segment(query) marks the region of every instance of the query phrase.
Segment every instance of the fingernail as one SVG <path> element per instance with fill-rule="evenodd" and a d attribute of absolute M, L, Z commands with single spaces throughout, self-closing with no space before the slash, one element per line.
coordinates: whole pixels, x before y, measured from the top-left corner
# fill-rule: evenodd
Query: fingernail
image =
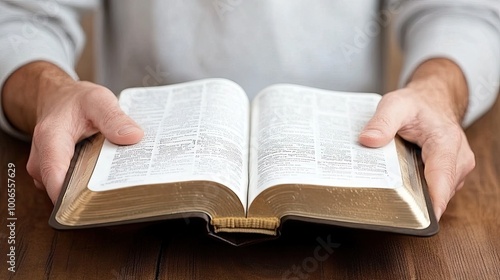
<path fill-rule="evenodd" d="M 138 132 L 139 129 L 135 126 L 131 125 L 127 125 L 123 127 L 118 131 L 118 135 L 125 136 L 125 135 L 129 135 L 133 133 Z"/>

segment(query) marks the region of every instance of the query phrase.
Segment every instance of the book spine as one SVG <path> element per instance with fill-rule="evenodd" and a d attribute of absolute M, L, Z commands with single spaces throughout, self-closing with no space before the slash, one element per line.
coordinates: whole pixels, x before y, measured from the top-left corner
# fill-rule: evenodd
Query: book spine
<path fill-rule="evenodd" d="M 258 217 L 260 218 L 253 217 L 249 218 L 243 217 L 226 217 L 222 218 L 213 218 L 210 223 L 214 228 L 214 233 L 225 232 L 232 232 L 253 233 L 257 233 L 271 235 L 277 235 L 277 230 L 280 224 L 280 220 L 275 217 Z"/>

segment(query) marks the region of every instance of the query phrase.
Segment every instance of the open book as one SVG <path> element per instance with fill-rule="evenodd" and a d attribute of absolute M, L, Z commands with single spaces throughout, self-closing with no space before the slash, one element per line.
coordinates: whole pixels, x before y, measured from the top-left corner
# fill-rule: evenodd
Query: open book
<path fill-rule="evenodd" d="M 99 135 L 85 141 L 76 154 L 65 182 L 65 187 L 54 209 L 50 223 L 54 228 L 74 228 L 173 218 L 206 217 L 213 233 L 243 232 L 276 235 L 285 220 L 290 219 L 419 235 L 433 235 L 438 229 L 423 177 L 421 160 L 413 146 L 397 138 L 385 147 L 374 149 L 361 146 L 357 141 L 359 133 L 375 111 L 381 96 L 377 94 L 336 92 L 288 84 L 274 85 L 260 91 L 251 104 L 242 88 L 233 82 L 222 79 L 208 79 L 161 87 L 125 89 L 119 97 L 120 107 L 146 131 L 143 140 L 132 146 L 116 146 Z"/>

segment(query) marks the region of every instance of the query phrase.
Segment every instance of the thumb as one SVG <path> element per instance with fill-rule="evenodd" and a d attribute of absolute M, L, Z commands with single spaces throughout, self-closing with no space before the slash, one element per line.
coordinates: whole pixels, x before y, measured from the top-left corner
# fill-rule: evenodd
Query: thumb
<path fill-rule="evenodd" d="M 109 141 L 119 145 L 127 145 L 134 144 L 140 141 L 144 135 L 143 131 L 135 121 L 134 121 L 122 111 L 115 96 L 113 94 L 94 103 L 98 105 L 87 108 L 87 117 Z"/>
<path fill-rule="evenodd" d="M 397 103 L 395 99 L 387 96 L 389 98 L 382 98 L 373 117 L 369 121 L 359 135 L 359 142 L 363 145 L 370 147 L 379 147 L 384 146 L 390 142 L 395 136 L 398 131 L 402 126 L 405 113 L 403 105 Z"/>

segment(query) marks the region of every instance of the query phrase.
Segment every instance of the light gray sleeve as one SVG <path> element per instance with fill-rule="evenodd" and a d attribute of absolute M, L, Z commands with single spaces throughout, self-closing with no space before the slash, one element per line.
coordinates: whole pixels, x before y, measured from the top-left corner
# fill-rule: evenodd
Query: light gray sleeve
<path fill-rule="evenodd" d="M 0 91 L 9 76 L 20 67 L 34 61 L 47 61 L 56 65 L 73 77 L 78 79 L 74 69 L 75 62 L 84 45 L 84 35 L 79 23 L 81 12 L 93 8 L 98 4 L 98 0 L 59 0 L 35 1 L 29 0 L 17 1 L 0 0 Z M 18 138 L 28 140 L 28 136 L 21 133 L 12 127 L 3 113 L 0 95 L 0 127 L 9 134 Z"/>
<path fill-rule="evenodd" d="M 402 73 L 400 79 L 400 86 L 406 84 L 414 71 L 420 64 L 429 59 L 438 57 L 447 58 L 455 62 L 461 69 L 467 80 L 469 92 L 469 105 L 463 123 L 464 127 L 468 126 L 485 113 L 494 103 L 499 90 L 500 70 L 500 0 L 439 0 L 408 0 L 401 7 L 396 22 L 397 35 L 405 56 Z"/>

